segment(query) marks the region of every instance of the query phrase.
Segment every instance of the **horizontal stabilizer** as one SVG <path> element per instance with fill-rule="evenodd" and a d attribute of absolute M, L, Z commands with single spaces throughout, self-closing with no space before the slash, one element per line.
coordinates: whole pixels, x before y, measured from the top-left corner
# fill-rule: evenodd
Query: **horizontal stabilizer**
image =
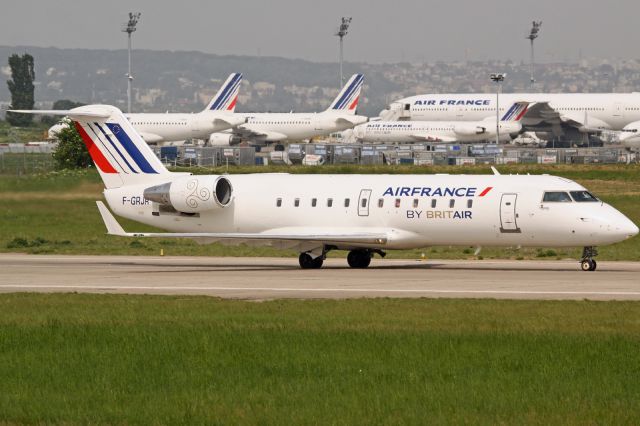
<path fill-rule="evenodd" d="M 81 112 L 73 110 L 8 110 L 8 112 L 29 114 L 44 115 L 71 116 L 70 117 L 94 118 L 99 119 L 106 119 L 110 117 L 110 113 L 106 112 Z"/>

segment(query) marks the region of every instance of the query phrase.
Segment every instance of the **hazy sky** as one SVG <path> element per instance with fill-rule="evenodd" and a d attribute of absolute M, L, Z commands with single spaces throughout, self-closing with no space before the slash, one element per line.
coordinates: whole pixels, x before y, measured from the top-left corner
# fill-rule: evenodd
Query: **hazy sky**
<path fill-rule="evenodd" d="M 17 1 L 3 0 L 0 16 L 0 44 L 117 49 L 126 47 L 126 37 L 120 31 L 129 11 L 141 11 L 142 17 L 134 37 L 134 47 L 161 50 L 194 50 L 219 54 L 279 56 L 317 61 L 336 61 L 339 41 L 333 36 L 341 16 L 353 16 L 353 21 L 345 43 L 345 60 L 372 62 L 424 61 L 473 59 L 528 60 L 528 42 L 525 38 L 533 19 L 543 21 L 541 36 L 536 42 L 536 56 L 539 61 L 575 61 L 579 55 L 615 59 L 640 57 L 640 35 L 637 31 L 640 2 L 636 0 L 508 0 L 439 0 L 327 0 L 211 1 L 183 0 L 179 1 L 137 0 L 86 1 L 58 0 L 45 1 L 23 0 Z"/>

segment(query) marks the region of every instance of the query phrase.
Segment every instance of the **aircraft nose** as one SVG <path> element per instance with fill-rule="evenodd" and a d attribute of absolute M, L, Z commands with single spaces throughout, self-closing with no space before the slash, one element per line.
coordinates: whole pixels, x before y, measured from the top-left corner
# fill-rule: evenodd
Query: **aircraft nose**
<path fill-rule="evenodd" d="M 621 214 L 621 217 L 613 223 L 614 232 L 624 239 L 632 238 L 639 233 L 639 228 L 629 219 L 625 216 Z"/>

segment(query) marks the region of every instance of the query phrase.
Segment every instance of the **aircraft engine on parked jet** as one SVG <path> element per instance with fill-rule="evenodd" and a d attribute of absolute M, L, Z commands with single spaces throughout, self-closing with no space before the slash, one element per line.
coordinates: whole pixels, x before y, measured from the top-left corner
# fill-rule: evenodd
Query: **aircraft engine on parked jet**
<path fill-rule="evenodd" d="M 208 144 L 211 146 L 225 146 L 236 145 L 240 143 L 241 139 L 238 137 L 228 133 L 212 133 L 209 137 Z"/>
<path fill-rule="evenodd" d="M 482 134 L 486 132 L 486 127 L 476 125 L 476 124 L 463 123 L 459 123 L 454 125 L 454 132 L 459 135 L 466 136 L 477 135 Z"/>
<path fill-rule="evenodd" d="M 224 208 L 230 205 L 232 201 L 233 189 L 231 183 L 226 177 L 220 176 L 188 176 L 163 184 L 150 187 L 144 190 L 143 195 L 145 199 L 165 206 L 169 206 L 180 212 L 189 213 L 199 213 L 217 209 Z"/>

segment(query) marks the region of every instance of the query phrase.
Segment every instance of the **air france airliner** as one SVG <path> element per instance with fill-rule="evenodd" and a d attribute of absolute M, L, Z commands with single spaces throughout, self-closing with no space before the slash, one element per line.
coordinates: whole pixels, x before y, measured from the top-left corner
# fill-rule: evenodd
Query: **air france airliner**
<path fill-rule="evenodd" d="M 640 93 L 626 93 L 578 94 L 561 93 L 557 94 L 532 93 L 520 93 L 500 94 L 499 99 L 501 114 L 515 102 L 526 101 L 533 104 L 521 120 L 524 131 L 548 132 L 557 137 L 578 138 L 586 134 L 597 134 L 605 130 L 621 130 L 630 124 L 640 128 Z M 383 120 L 442 121 L 477 121 L 496 116 L 496 94 L 426 94 L 404 98 L 394 102 L 379 114 Z"/>
<path fill-rule="evenodd" d="M 357 126 L 353 129 L 353 135 L 359 142 L 368 143 L 412 143 L 424 141 L 433 142 L 473 142 L 495 140 L 497 131 L 495 117 L 479 121 L 375 121 Z M 528 102 L 516 102 L 508 109 L 499 122 L 501 141 L 510 141 L 512 136 L 518 134 L 522 128 L 520 121 L 525 114 L 529 104 Z"/>
<path fill-rule="evenodd" d="M 117 107 L 102 105 L 89 105 L 57 113 L 70 117 L 87 147 L 105 185 L 104 196 L 111 211 L 99 200 L 97 204 L 109 234 L 137 238 L 187 238 L 202 242 L 243 243 L 293 249 L 300 253 L 299 263 L 302 268 L 320 268 L 327 253 L 332 250 L 348 250 L 347 263 L 354 268 L 367 268 L 374 253 L 384 256 L 386 250 L 419 248 L 433 245 L 526 246 L 584 247 L 580 266 L 584 271 L 596 270 L 596 246 L 623 241 L 638 234 L 638 227 L 620 212 L 597 198 L 576 182 L 557 176 L 500 175 L 494 170 L 494 175 L 297 175 L 283 174 L 195 175 L 168 171 Z M 126 232 L 111 213 L 166 230 L 160 233 Z"/>
<path fill-rule="evenodd" d="M 262 113 L 258 114 L 246 113 L 240 115 L 246 118 L 246 123 L 225 132 L 211 135 L 209 141 L 211 145 L 225 146 L 237 144 L 246 140 L 253 145 L 262 145 L 275 142 L 289 141 L 293 140 L 298 141 L 342 131 L 368 121 L 368 117 L 356 115 L 356 111 L 364 79 L 363 74 L 354 74 L 343 88 L 327 110 L 319 113 Z"/>

